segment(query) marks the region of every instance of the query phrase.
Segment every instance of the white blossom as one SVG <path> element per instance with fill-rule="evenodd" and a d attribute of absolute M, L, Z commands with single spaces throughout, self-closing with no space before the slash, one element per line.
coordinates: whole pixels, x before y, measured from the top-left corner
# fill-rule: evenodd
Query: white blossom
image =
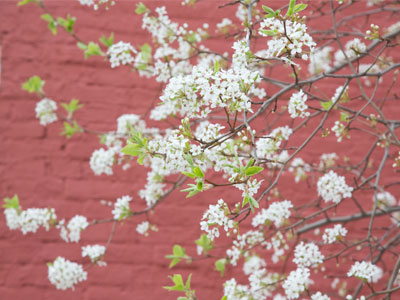
<path fill-rule="evenodd" d="M 293 132 L 293 130 L 287 126 L 283 127 L 279 127 L 274 129 L 268 136 L 260 138 L 256 141 L 256 152 L 258 157 L 263 158 L 270 159 L 274 159 L 276 152 L 281 148 L 279 148 L 283 140 L 288 140 L 290 136 Z"/>
<path fill-rule="evenodd" d="M 205 231 L 208 237 L 212 240 L 219 237 L 219 227 L 221 227 L 227 232 L 234 227 L 234 221 L 229 219 L 225 214 L 225 210 L 227 207 L 226 203 L 221 199 L 219 199 L 217 205 L 210 205 L 207 211 L 203 215 L 201 223 L 200 221 L 201 230 Z"/>
<path fill-rule="evenodd" d="M 289 169 L 288 168 L 289 171 L 294 173 L 295 177 L 295 182 L 297 183 L 301 181 L 299 180 L 303 180 L 307 178 L 307 172 L 309 172 L 312 170 L 311 169 L 310 165 L 305 162 L 304 161 L 302 158 L 296 157 L 291 162 Z"/>
<path fill-rule="evenodd" d="M 344 136 L 346 136 L 347 132 L 347 128 L 344 124 L 339 121 L 335 121 L 334 125 L 331 129 L 335 134 L 335 135 L 337 138 L 337 142 L 341 142 Z"/>
<path fill-rule="evenodd" d="M 290 59 L 298 56 L 305 60 L 309 59 L 309 54 L 307 53 L 313 52 L 316 45 L 312 38 L 307 32 L 307 26 L 296 21 L 286 20 L 285 23 L 277 18 L 265 18 L 261 24 L 259 33 L 264 36 L 270 36 L 262 30 L 268 30 L 274 33 L 273 37 L 267 42 L 268 48 L 266 53 L 268 57 L 280 57 L 285 53 Z"/>
<path fill-rule="evenodd" d="M 114 220 L 119 220 L 119 221 L 128 217 L 131 212 L 130 207 L 129 205 L 133 198 L 127 195 L 126 196 L 122 196 L 122 197 L 117 199 L 114 205 L 114 209 L 112 211 L 112 215 L 113 213 Z"/>
<path fill-rule="evenodd" d="M 310 53 L 310 63 L 308 67 L 309 73 L 313 74 L 317 74 L 321 72 L 327 72 L 330 70 L 331 66 L 330 67 L 331 59 L 331 53 L 333 49 L 334 48 L 327 46 L 329 47 L 320 48 L 316 49 L 311 55 Z"/>
<path fill-rule="evenodd" d="M 295 262 L 298 266 L 299 267 L 310 267 L 318 265 L 322 263 L 324 258 L 324 257 L 321 253 L 317 245 L 313 243 L 310 243 L 304 244 L 304 242 L 300 242 L 296 247 L 294 253 L 294 257 L 293 262 Z"/>
<path fill-rule="evenodd" d="M 66 227 L 64 225 L 64 220 L 60 221 L 58 225 L 58 228 L 60 228 L 60 235 L 63 240 L 67 242 L 79 242 L 81 232 L 89 226 L 89 224 L 87 220 L 84 216 L 77 215 L 72 218 L 71 218 Z"/>
<path fill-rule="evenodd" d="M 344 48 L 344 54 L 342 50 L 338 50 L 335 54 L 335 61 L 334 65 L 337 66 L 343 64 L 347 62 L 346 57 L 350 60 L 358 56 L 366 51 L 366 46 L 358 37 L 354 39 L 347 42 Z"/>
<path fill-rule="evenodd" d="M 388 206 L 395 206 L 397 202 L 394 196 L 390 193 L 386 191 L 381 192 L 376 194 L 376 198 L 378 206 L 379 207 L 383 209 Z M 375 197 L 373 197 L 372 200 L 375 201 Z"/>
<path fill-rule="evenodd" d="M 347 233 L 347 229 L 345 228 L 340 224 L 336 224 L 333 228 L 326 228 L 324 233 L 322 237 L 325 244 L 331 244 L 335 242 L 340 238 L 345 237 Z"/>
<path fill-rule="evenodd" d="M 14 230 L 19 228 L 20 224 L 19 223 L 19 215 L 17 210 L 13 208 L 6 208 L 4 211 L 4 212 L 6 219 L 6 223 L 10 230 Z"/>
<path fill-rule="evenodd" d="M 111 68 L 114 68 L 118 66 L 123 65 L 131 64 L 134 62 L 134 58 L 131 53 L 136 54 L 137 52 L 131 44 L 129 43 L 123 42 L 121 41 L 109 47 L 107 51 L 107 55 L 111 64 Z"/>
<path fill-rule="evenodd" d="M 400 30 L 400 21 L 397 22 L 388 27 L 387 30 L 389 34 L 392 33 L 396 32 L 396 31 Z"/>
<path fill-rule="evenodd" d="M 298 117 L 303 118 L 307 117 L 311 114 L 310 113 L 306 111 L 308 107 L 306 104 L 307 96 L 308 95 L 304 94 L 303 90 L 300 90 L 299 92 L 292 94 L 291 98 L 290 98 L 288 107 L 288 111 L 291 117 L 294 118 Z"/>
<path fill-rule="evenodd" d="M 90 168 L 91 168 L 95 175 L 102 175 L 100 174 L 112 175 L 113 173 L 112 167 L 115 161 L 115 157 L 116 153 L 114 148 L 110 148 L 106 150 L 102 148 L 95 150 L 92 154 L 90 160 Z"/>
<path fill-rule="evenodd" d="M 328 295 L 324 294 L 320 293 L 322 292 L 318 292 L 316 293 L 311 296 L 311 300 L 329 300 L 331 299 Z"/>
<path fill-rule="evenodd" d="M 141 132 L 145 131 L 146 127 L 146 125 L 144 121 L 140 119 L 140 116 L 135 114 L 125 114 L 118 117 L 117 122 L 117 134 L 122 137 L 124 137 L 128 136 L 131 129 L 135 129 Z"/>
<path fill-rule="evenodd" d="M 249 275 L 257 271 L 258 270 L 266 267 L 266 263 L 263 259 L 256 255 L 252 255 L 252 256 L 246 258 L 246 260 L 244 264 L 243 265 L 243 272 L 247 275 Z"/>
<path fill-rule="evenodd" d="M 353 276 L 359 278 L 368 282 L 376 282 L 383 276 L 383 272 L 382 269 L 375 265 L 370 262 L 362 261 L 363 262 L 356 261 L 353 265 L 347 274 L 348 278 Z"/>
<path fill-rule="evenodd" d="M 48 264 L 48 277 L 51 283 L 56 286 L 57 289 L 65 290 L 69 288 L 73 289 L 76 284 L 87 279 L 87 272 L 83 269 L 82 265 L 69 261 L 62 257 L 57 257 L 53 263 Z"/>
<path fill-rule="evenodd" d="M 148 235 L 148 231 L 150 228 L 150 223 L 147 221 L 143 221 L 143 222 L 137 225 L 136 230 L 139 234 L 144 235 Z"/>
<path fill-rule="evenodd" d="M 307 268 L 300 267 L 293 271 L 292 271 L 284 282 L 282 286 L 288 299 L 297 299 L 300 295 L 306 288 L 309 282 L 310 270 Z"/>
<path fill-rule="evenodd" d="M 345 178 L 336 174 L 333 170 L 319 178 L 317 185 L 318 191 L 319 196 L 321 196 L 325 202 L 331 201 L 337 204 L 343 199 L 346 198 L 351 197 L 352 195 L 353 188 L 348 186 L 345 181 Z"/>
<path fill-rule="evenodd" d="M 253 218 L 252 223 L 253 227 L 256 227 L 260 225 L 265 225 L 266 221 L 270 221 L 274 223 L 276 227 L 280 227 L 286 219 L 290 218 L 290 210 L 293 206 L 290 200 L 285 200 L 280 202 L 273 202 L 267 209 L 263 209 Z"/>
<path fill-rule="evenodd" d="M 335 153 L 325 153 L 320 156 L 320 161 L 319 166 L 321 169 L 325 168 L 329 168 L 335 165 L 336 161 L 337 160 L 339 159 L 338 155 Z"/>
<path fill-rule="evenodd" d="M 45 126 L 54 122 L 58 120 L 57 115 L 55 111 L 57 110 L 57 106 L 56 102 L 52 100 L 47 98 L 43 98 L 41 101 L 37 102 L 35 110 L 36 114 L 36 119 L 37 117 L 40 121 L 41 126 Z"/>
<path fill-rule="evenodd" d="M 96 244 L 94 245 L 88 245 L 81 248 L 82 250 L 82 257 L 89 257 L 92 263 L 95 263 L 99 265 L 100 266 L 104 266 L 107 264 L 101 260 L 104 255 L 106 250 L 106 247 L 101 245 Z"/>

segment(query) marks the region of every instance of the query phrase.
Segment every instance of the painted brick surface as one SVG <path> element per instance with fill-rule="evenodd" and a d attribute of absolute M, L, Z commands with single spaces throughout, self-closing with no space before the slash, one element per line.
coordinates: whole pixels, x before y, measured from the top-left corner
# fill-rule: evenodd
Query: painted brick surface
<path fill-rule="evenodd" d="M 35 118 L 34 109 L 37 99 L 21 90 L 21 83 L 34 74 L 46 80 L 45 88 L 47 96 L 60 102 L 78 98 L 86 107 L 75 115 L 82 124 L 96 130 L 115 130 L 117 117 L 125 113 L 144 114 L 153 100 L 158 84 L 150 80 L 141 79 L 127 68 L 110 69 L 108 61 L 95 57 L 86 61 L 72 39 L 63 32 L 54 37 L 48 30 L 45 22 L 40 19 L 41 10 L 32 4 L 18 9 L 14 1 L 3 0 L 0 4 L 1 80 L 0 101 L 0 199 L 18 193 L 23 207 L 54 207 L 59 217 L 68 219 L 76 214 L 86 215 L 89 219 L 111 217 L 110 209 L 101 205 L 100 200 L 112 201 L 121 196 L 129 194 L 134 197 L 134 206 L 139 209 L 145 207 L 136 192 L 143 186 L 146 174 L 144 169 L 139 167 L 123 172 L 117 166 L 115 177 L 95 176 L 89 166 L 90 154 L 99 147 L 97 137 L 89 135 L 76 136 L 68 140 L 60 136 L 60 124 L 42 127 Z M 170 282 L 167 276 L 174 273 L 195 274 L 192 281 L 200 299 L 220 299 L 222 283 L 229 278 L 222 278 L 213 270 L 213 261 L 204 261 L 187 267 L 184 263 L 173 270 L 168 270 L 168 262 L 164 257 L 176 242 L 185 247 L 189 253 L 195 253 L 194 241 L 200 234 L 199 221 L 206 207 L 220 198 L 233 196 L 225 190 L 188 200 L 178 190 L 149 217 L 161 229 L 146 238 L 137 234 L 134 226 L 144 220 L 142 216 L 119 225 L 106 257 L 107 268 L 90 268 L 87 281 L 77 286 L 75 291 L 58 291 L 48 282 L 46 263 L 60 256 L 80 261 L 80 245 L 63 243 L 56 230 L 44 231 L 24 236 L 19 232 L 9 230 L 0 216 L 0 300 L 48 299 L 117 300 L 175 299 L 176 295 L 161 289 Z M 95 12 L 79 5 L 78 1 L 47 1 L 49 10 L 56 16 L 64 16 L 68 13 L 77 17 L 76 32 L 86 40 L 96 40 L 103 34 L 114 32 L 116 41 L 123 40 L 138 45 L 147 41 L 149 36 L 141 30 L 141 18 L 134 14 L 135 1 L 121 1 L 108 11 Z M 232 20 L 236 9 L 229 7 L 223 10 L 216 8 L 221 1 L 201 1 L 198 5 L 199 10 L 180 7 L 180 1 L 146 1 L 151 8 L 166 3 L 171 19 L 197 26 L 205 22 L 216 24 L 224 11 Z M 111 224 L 104 224 L 85 230 L 82 235 L 82 244 L 105 243 L 111 230 Z M 317 159 L 321 153 L 339 151 L 344 147 L 332 139 L 323 144 L 318 140 L 309 145 L 305 157 Z M 283 177 L 282 189 L 287 190 L 287 196 L 296 195 L 297 201 L 308 202 L 310 197 L 305 186 L 294 187 L 292 175 Z M 354 157 L 365 154 L 367 150 L 363 145 L 369 145 L 369 140 L 353 139 L 347 155 Z M 338 84 L 326 81 L 326 90 L 332 93 Z M 373 22 L 380 25 L 391 24 L 385 16 Z M 398 103 L 393 103 L 392 117 L 399 115 Z M 269 1 L 269 6 L 278 7 L 285 1 Z M 218 41 L 212 41 L 210 45 L 223 50 Z M 327 16 L 327 22 L 318 26 L 329 27 L 331 23 Z M 390 83 L 383 82 L 382 92 Z M 300 136 L 293 143 L 301 141 L 305 134 Z M 388 176 L 397 176 L 388 170 Z"/>

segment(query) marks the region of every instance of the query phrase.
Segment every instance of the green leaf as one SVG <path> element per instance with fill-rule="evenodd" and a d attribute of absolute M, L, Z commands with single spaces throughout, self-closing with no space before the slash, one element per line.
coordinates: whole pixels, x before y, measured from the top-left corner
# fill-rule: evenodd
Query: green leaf
<path fill-rule="evenodd" d="M 173 277 L 169 276 L 169 277 L 173 282 L 176 285 L 172 286 L 165 286 L 164 288 L 168 290 L 169 291 L 185 291 L 185 288 L 182 277 L 180 274 L 174 274 Z"/>
<path fill-rule="evenodd" d="M 192 274 L 189 274 L 188 278 L 185 284 L 186 289 L 189 290 L 191 289 L 191 280 Z"/>
<path fill-rule="evenodd" d="M 186 172 L 183 171 L 182 174 L 189 177 L 194 179 L 195 177 L 196 179 L 196 175 L 192 173 Z"/>
<path fill-rule="evenodd" d="M 294 12 L 294 9 L 296 4 L 296 0 L 290 0 L 289 5 L 289 6 L 286 16 L 292 16 Z"/>
<path fill-rule="evenodd" d="M 79 48 L 82 50 L 86 50 L 87 49 L 87 45 L 86 44 L 81 42 L 77 42 L 78 49 Z"/>
<path fill-rule="evenodd" d="M 33 3 L 38 4 L 37 0 L 21 0 L 23 1 L 19 1 L 17 5 L 18 6 L 22 6 L 28 4 L 32 2 Z"/>
<path fill-rule="evenodd" d="M 245 172 L 246 172 L 246 176 L 252 176 L 257 174 L 264 170 L 265 169 L 259 166 L 253 166 L 248 168 L 247 168 Z"/>
<path fill-rule="evenodd" d="M 343 112 L 341 112 L 340 115 L 340 121 L 343 122 L 348 122 L 349 116 L 347 113 Z"/>
<path fill-rule="evenodd" d="M 102 36 L 99 40 L 102 44 L 108 48 L 113 45 L 114 39 L 114 35 L 112 32 L 108 38 L 104 35 L 102 35 Z"/>
<path fill-rule="evenodd" d="M 223 276 L 225 271 L 225 268 L 227 263 L 227 259 L 223 258 L 218 260 L 215 262 L 215 269 L 220 272 L 220 275 Z"/>
<path fill-rule="evenodd" d="M 72 127 L 71 124 L 68 122 L 64 122 L 64 129 L 61 133 L 61 135 L 65 135 L 68 138 L 72 137 L 75 133 L 80 132 L 81 132 L 81 128 L 74 119 Z"/>
<path fill-rule="evenodd" d="M 100 46 L 97 43 L 91 42 L 90 41 L 84 53 L 85 57 L 85 59 L 87 59 L 92 56 L 97 56 L 95 55 L 101 56 L 103 55 L 103 51 L 102 53 Z"/>
<path fill-rule="evenodd" d="M 302 11 L 307 8 L 307 4 L 304 4 L 303 3 L 295 5 L 294 9 L 294 13 L 298 13 L 298 12 Z"/>
<path fill-rule="evenodd" d="M 138 156 L 143 152 L 142 148 L 143 148 L 142 146 L 138 144 L 132 143 L 128 141 L 128 143 L 122 150 L 122 151 L 124 154 L 134 156 Z"/>
<path fill-rule="evenodd" d="M 61 103 L 61 105 L 68 113 L 68 119 L 71 119 L 74 112 L 80 109 L 84 106 L 83 104 L 79 104 L 79 100 L 77 99 L 72 99 L 69 104 L 65 103 Z"/>
<path fill-rule="evenodd" d="M 263 5 L 262 6 L 263 9 L 266 13 L 274 15 L 275 14 L 274 10 L 267 6 Z"/>
<path fill-rule="evenodd" d="M 140 15 L 146 12 L 147 11 L 147 7 L 141 2 L 136 5 L 137 6 L 135 12 L 136 14 Z"/>
<path fill-rule="evenodd" d="M 220 65 L 218 60 L 216 60 L 214 66 L 214 72 L 217 73 L 220 69 Z"/>
<path fill-rule="evenodd" d="M 35 75 L 35 76 L 30 77 L 27 81 L 22 84 L 22 89 L 27 91 L 30 93 L 43 93 L 43 87 L 45 83 L 40 77 Z"/>
<path fill-rule="evenodd" d="M 19 202 L 19 200 L 18 195 L 15 195 L 11 198 L 8 197 L 4 198 L 4 201 L 3 208 L 7 209 L 8 208 L 14 209 L 18 211 L 19 212 L 21 208 Z"/>
<path fill-rule="evenodd" d="M 204 178 L 204 174 L 201 169 L 197 166 L 192 170 L 193 174 L 194 174 L 198 177 L 200 178 Z"/>
<path fill-rule="evenodd" d="M 253 197 L 249 195 L 248 198 L 249 196 L 249 204 L 252 212 L 254 212 L 254 207 L 259 208 L 259 204 L 258 203 Z"/>
<path fill-rule="evenodd" d="M 47 22 L 48 23 L 48 27 L 53 34 L 56 35 L 57 33 L 57 23 L 53 17 L 53 16 L 47 13 L 41 15 L 41 18 Z"/>
<path fill-rule="evenodd" d="M 275 36 L 276 34 L 276 32 L 272 30 L 260 30 L 259 32 L 266 35 L 271 36 Z"/>
<path fill-rule="evenodd" d="M 171 268 L 175 266 L 177 264 L 183 259 L 187 259 L 188 258 L 186 255 L 184 248 L 179 245 L 174 245 L 173 248 L 173 254 L 164 256 L 168 259 L 171 259 L 171 264 L 170 262 L 169 268 Z"/>
<path fill-rule="evenodd" d="M 221 300 L 228 300 L 227 296 L 226 295 L 222 297 Z"/>
<path fill-rule="evenodd" d="M 213 249 L 213 244 L 212 240 L 208 238 L 207 234 L 202 234 L 199 239 L 195 241 L 196 244 L 202 248 L 205 254 L 206 254 L 211 250 Z"/>
<path fill-rule="evenodd" d="M 330 101 L 322 102 L 320 102 L 323 109 L 325 110 L 329 110 L 331 107 L 333 103 L 333 102 L 331 99 Z"/>
<path fill-rule="evenodd" d="M 71 17 L 68 13 L 67 18 L 68 19 L 60 18 L 62 17 L 57 18 L 57 23 L 62 27 L 69 33 L 72 33 L 73 31 L 73 27 L 75 23 L 76 19 L 75 17 Z"/>

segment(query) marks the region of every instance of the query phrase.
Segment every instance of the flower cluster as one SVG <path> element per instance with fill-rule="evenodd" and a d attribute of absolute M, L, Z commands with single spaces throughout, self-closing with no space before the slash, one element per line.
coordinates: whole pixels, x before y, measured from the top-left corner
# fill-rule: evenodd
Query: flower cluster
<path fill-rule="evenodd" d="M 48 263 L 48 277 L 51 283 L 56 286 L 57 289 L 65 290 L 69 288 L 74 289 L 74 285 L 78 283 L 87 279 L 87 272 L 83 269 L 82 265 L 69 261 L 62 257 L 57 257 L 53 263 Z"/>
<path fill-rule="evenodd" d="M 210 205 L 207 211 L 203 215 L 201 223 L 200 221 L 201 230 L 206 232 L 208 237 L 212 240 L 219 237 L 220 233 L 219 232 L 219 227 L 223 227 L 226 232 L 233 228 L 235 224 L 233 220 L 231 220 L 226 216 L 226 212 L 228 208 L 226 203 L 221 199 L 219 199 L 217 205 Z"/>
<path fill-rule="evenodd" d="M 121 196 L 123 197 L 117 199 L 114 205 L 114 209 L 112 211 L 113 216 L 114 220 L 118 220 L 118 221 L 122 220 L 126 218 L 130 215 L 131 211 L 129 205 L 132 200 L 132 197 L 125 195 L 127 196 Z"/>
<path fill-rule="evenodd" d="M 141 132 L 145 131 L 146 127 L 146 125 L 144 121 L 140 119 L 140 116 L 135 114 L 125 114 L 118 117 L 117 122 L 117 135 L 123 137 L 127 137 L 132 129 L 133 129 L 137 130 Z"/>
<path fill-rule="evenodd" d="M 291 117 L 294 118 L 298 117 L 303 118 L 307 117 L 311 114 L 310 113 L 306 111 L 308 107 L 305 103 L 307 99 L 307 95 L 305 94 L 304 94 L 303 90 L 300 90 L 299 92 L 292 94 L 291 98 L 290 98 L 288 107 L 288 111 Z"/>
<path fill-rule="evenodd" d="M 111 68 L 114 68 L 118 66 L 123 65 L 131 64 L 134 62 L 134 58 L 131 53 L 136 54 L 137 52 L 133 46 L 129 43 L 123 42 L 121 41 L 109 47 L 107 51 L 107 55 L 111 64 Z"/>
<path fill-rule="evenodd" d="M 105 262 L 103 262 L 101 261 L 103 256 L 104 256 L 106 249 L 106 247 L 101 245 L 95 244 L 97 245 L 88 245 L 81 248 L 82 250 L 82 257 L 87 257 L 92 261 L 90 262 L 95 263 L 101 266 L 105 266 Z"/>
<path fill-rule="evenodd" d="M 337 154 L 335 153 L 323 153 L 320 158 L 320 162 L 319 166 L 321 169 L 326 168 L 330 168 L 335 165 L 337 159 L 339 158 Z"/>
<path fill-rule="evenodd" d="M 310 74 L 317 74 L 321 72 L 327 72 L 330 70 L 331 66 L 330 67 L 331 59 L 331 53 L 333 50 L 333 48 L 328 46 L 329 47 L 320 48 L 316 49 L 310 56 L 310 63 L 308 67 L 308 70 Z"/>
<path fill-rule="evenodd" d="M 258 157 L 263 158 L 269 159 L 273 160 L 277 151 L 278 151 L 281 144 L 283 140 L 288 140 L 290 136 L 293 132 L 293 130 L 287 126 L 283 127 L 279 127 L 275 129 L 267 136 L 259 139 L 256 143 L 256 152 Z"/>
<path fill-rule="evenodd" d="M 93 6 L 94 11 L 95 10 L 99 10 L 98 9 L 101 5 L 106 4 L 106 8 L 108 8 L 108 5 L 114 5 L 115 3 L 115 1 L 105 0 L 79 0 L 79 1 L 81 5 L 85 5 L 89 7 Z"/>
<path fill-rule="evenodd" d="M 24 235 L 30 232 L 35 233 L 40 227 L 44 227 L 47 230 L 49 230 L 51 223 L 56 221 L 56 215 L 54 209 L 34 208 L 30 208 L 19 212 L 16 208 L 7 208 L 3 211 L 6 217 L 6 223 L 10 230 L 20 229 Z"/>
<path fill-rule="evenodd" d="M 332 170 L 320 177 L 317 184 L 318 193 L 323 199 L 326 202 L 332 201 L 337 204 L 344 198 L 352 197 L 353 188 L 348 186 L 345 181 L 345 178 L 336 174 L 336 173 Z"/>
<path fill-rule="evenodd" d="M 288 299 L 295 299 L 299 297 L 302 292 L 306 290 L 308 283 L 309 285 L 310 270 L 307 268 L 300 267 L 295 270 L 290 272 L 289 276 L 287 277 L 282 286 Z"/>
<path fill-rule="evenodd" d="M 382 277 L 383 273 L 382 269 L 375 265 L 370 262 L 366 262 L 366 261 L 359 262 L 357 261 L 351 268 L 347 274 L 348 278 L 353 276 L 359 278 L 368 282 L 376 282 Z"/>
<path fill-rule="evenodd" d="M 143 221 L 143 222 L 137 225 L 136 230 L 139 234 L 144 235 L 148 235 L 148 231 L 150 228 L 150 223 L 147 221 Z"/>
<path fill-rule="evenodd" d="M 346 125 L 339 121 L 335 121 L 334 125 L 331 129 L 335 134 L 335 135 L 337 138 L 337 142 L 341 142 L 345 136 L 346 136 L 348 131 Z"/>
<path fill-rule="evenodd" d="M 297 183 L 301 181 L 299 180 L 303 180 L 307 178 L 307 172 L 309 172 L 312 170 L 311 169 L 310 165 L 305 162 L 304 161 L 302 158 L 297 157 L 292 160 L 292 161 L 289 168 L 289 171 L 294 173 L 295 177 L 295 182 Z"/>
<path fill-rule="evenodd" d="M 224 108 L 231 112 L 251 111 L 251 95 L 254 95 L 261 99 L 266 95 L 265 90 L 255 87 L 261 80 L 258 72 L 250 71 L 246 66 L 246 53 L 248 50 L 247 46 L 241 41 L 234 43 L 235 54 L 233 56 L 233 61 L 232 68 L 215 72 L 207 66 L 202 65 L 193 67 L 191 74 L 186 75 L 180 74 L 170 79 L 160 98 L 161 104 L 151 111 L 151 118 L 157 120 L 165 119 L 170 115 L 179 115 L 191 118 L 196 117 L 205 118 L 214 108 Z"/>
<path fill-rule="evenodd" d="M 376 198 L 378 206 L 379 207 L 383 209 L 388 206 L 395 206 L 397 202 L 394 196 L 390 193 L 386 191 L 384 191 L 376 194 Z M 373 200 L 374 202 L 374 198 L 373 196 Z"/>
<path fill-rule="evenodd" d="M 341 65 L 347 62 L 346 55 L 349 60 L 351 60 L 357 57 L 358 56 L 366 51 L 366 46 L 359 38 L 355 38 L 355 39 L 348 41 L 345 46 L 344 53 L 342 50 L 338 50 L 334 55 L 335 59 L 334 65 L 336 66 Z"/>
<path fill-rule="evenodd" d="M 37 103 L 35 108 L 36 116 L 40 121 L 41 126 L 45 126 L 54 122 L 58 120 L 57 115 L 55 111 L 57 110 L 57 106 L 56 102 L 52 100 L 47 98 L 43 98 L 42 100 Z"/>
<path fill-rule="evenodd" d="M 108 175 L 112 175 L 113 171 L 112 166 L 114 165 L 116 153 L 115 149 L 111 148 L 107 149 L 102 148 L 95 150 L 92 154 L 90 160 L 90 167 L 96 176 L 97 175 L 105 174 Z"/>
<path fill-rule="evenodd" d="M 300 267 L 309 267 L 318 265 L 322 263 L 324 258 L 324 257 L 321 253 L 317 245 L 313 243 L 309 243 L 305 244 L 302 242 L 297 245 L 295 249 L 293 262 L 297 264 L 299 268 Z"/>
<path fill-rule="evenodd" d="M 328 295 L 324 294 L 320 293 L 322 292 L 318 292 L 316 293 L 311 296 L 311 300 L 329 300 L 331 299 Z"/>
<path fill-rule="evenodd" d="M 336 224 L 333 228 L 329 228 L 325 229 L 325 231 L 322 237 L 325 244 L 331 244 L 335 242 L 339 239 L 346 236 L 347 232 L 347 229 L 345 228 L 340 224 Z"/>
<path fill-rule="evenodd" d="M 252 222 L 253 228 L 258 226 L 263 225 L 268 221 L 273 222 L 276 227 L 280 227 L 286 219 L 290 218 L 290 209 L 294 206 L 289 200 L 285 200 L 280 202 L 273 202 L 267 209 L 263 209 L 253 218 Z"/>
<path fill-rule="evenodd" d="M 280 57 L 284 54 L 290 58 L 299 57 L 306 61 L 309 57 L 309 53 L 313 52 L 316 45 L 311 36 L 307 32 L 307 26 L 304 24 L 296 21 L 286 20 L 281 20 L 277 18 L 265 18 L 262 23 L 259 31 L 262 36 L 272 36 L 272 39 L 267 42 L 268 48 L 266 53 L 268 57 L 266 58 Z"/>
<path fill-rule="evenodd" d="M 87 221 L 86 217 L 78 215 L 76 215 L 69 221 L 67 226 L 65 228 L 64 224 L 65 220 L 61 220 L 57 226 L 60 230 L 60 235 L 63 240 L 67 242 L 79 242 L 81 232 L 89 226 L 89 224 Z"/>

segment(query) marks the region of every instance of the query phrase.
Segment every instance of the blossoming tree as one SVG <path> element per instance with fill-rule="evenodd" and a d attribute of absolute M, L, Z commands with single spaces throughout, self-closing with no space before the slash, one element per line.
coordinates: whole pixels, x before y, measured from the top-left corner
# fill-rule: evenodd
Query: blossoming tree
<path fill-rule="evenodd" d="M 91 226 L 110 223 L 113 229 L 103 244 L 82 245 L 82 260 L 76 263 L 63 256 L 49 257 L 48 278 L 55 288 L 64 290 L 78 288 L 81 281 L 90 280 L 90 267 L 106 266 L 108 250 L 118 227 L 142 214 L 148 219 L 136 225 L 137 234 L 148 236 L 157 231 L 157 208 L 174 199 L 169 195 L 176 190 L 193 202 L 205 195 L 212 200 L 198 219 L 202 235 L 192 237 L 198 251 L 192 254 L 179 244 L 174 245 L 170 254 L 163 253 L 172 268 L 185 262 L 195 265 L 200 259 L 212 260 L 216 268 L 226 279 L 221 292 L 223 300 L 300 299 L 322 300 L 335 299 L 395 299 L 400 296 L 399 215 L 398 191 L 400 159 L 398 85 L 400 22 L 394 17 L 400 10 L 399 1 L 339 1 L 329 0 L 280 3 L 281 7 L 272 7 L 269 1 L 253 0 L 213 3 L 222 16 L 217 24 L 191 29 L 188 24 L 179 24 L 170 19 L 164 6 L 154 7 L 146 3 L 136 3 L 136 18 L 142 18 L 142 28 L 149 33 L 149 42 L 138 46 L 132 41 L 116 41 L 113 34 L 101 36 L 99 42 L 82 39 L 76 32 L 77 19 L 69 15 L 65 18 L 53 14 L 44 0 L 21 0 L 18 5 L 36 5 L 44 11 L 41 17 L 54 35 L 64 30 L 89 59 L 99 55 L 113 68 L 130 68 L 143 79 L 157 81 L 160 87 L 145 114 L 126 113 L 118 117 L 116 126 L 105 132 L 99 132 L 83 125 L 74 112 L 85 109 L 77 98 L 65 103 L 46 94 L 45 79 L 34 74 L 22 84 L 22 89 L 37 95 L 36 116 L 42 126 L 51 126 L 56 122 L 63 122 L 62 134 L 68 139 L 81 133 L 99 136 L 99 145 L 90 157 L 90 167 L 95 176 L 111 176 L 118 166 L 130 173 L 141 165 L 147 170 L 146 184 L 133 195 L 123 191 L 114 202 L 102 201 L 110 210 L 109 215 L 96 219 L 78 214 L 66 221 L 63 212 L 51 208 L 26 208 L 17 195 L 4 198 L 4 213 L 9 229 L 29 234 L 41 229 L 58 230 L 61 239 L 68 243 L 80 243 L 81 233 Z M 194 271 L 186 278 L 175 272 L 166 290 L 179 292 L 178 299 L 198 299 L 190 280 L 197 275 Z M 86 9 L 109 10 L 120 3 L 106 0 L 78 0 Z M 331 142 L 344 144 L 337 152 L 322 153 L 320 144 Z M 392 20 L 392 25 L 382 28 L 369 22 L 382 15 Z M 360 156 L 353 156 L 351 151 L 361 139 L 369 145 Z M 217 39 L 228 51 L 213 48 L 207 43 Z M 196 0 L 185 0 L 183 4 L 196 8 Z M 236 16 L 225 15 L 224 10 L 236 9 Z M 321 22 L 329 23 L 329 29 L 317 28 Z M 236 268 L 241 268 L 244 274 L 234 278 Z M 147 206 L 140 210 L 135 208 L 140 200 Z M 231 195 L 227 200 L 219 196 L 222 192 Z M 293 190 L 281 189 L 285 181 Z M 326 89 L 327 81 L 334 89 Z M 147 215 L 153 211 L 152 222 Z"/>

